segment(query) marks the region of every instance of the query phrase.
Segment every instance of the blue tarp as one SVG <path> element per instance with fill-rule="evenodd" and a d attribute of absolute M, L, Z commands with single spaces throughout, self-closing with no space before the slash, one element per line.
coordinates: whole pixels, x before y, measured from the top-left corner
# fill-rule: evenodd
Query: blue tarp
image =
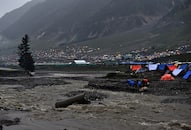
<path fill-rule="evenodd" d="M 129 64 L 129 62 L 128 62 L 123 61 L 118 64 L 125 65 Z"/>
<path fill-rule="evenodd" d="M 142 87 L 142 82 L 140 81 L 138 81 L 137 84 L 138 87 Z"/>
<path fill-rule="evenodd" d="M 179 69 L 186 70 L 188 66 L 188 64 L 182 64 L 179 68 Z"/>
<path fill-rule="evenodd" d="M 135 86 L 135 81 L 128 79 L 127 82 L 129 86 Z"/>
<path fill-rule="evenodd" d="M 165 70 L 166 66 L 165 64 L 162 64 L 158 65 L 158 70 Z"/>
<path fill-rule="evenodd" d="M 167 66 L 171 66 L 175 64 L 167 64 Z"/>
<path fill-rule="evenodd" d="M 191 70 L 187 72 L 183 77 L 184 79 L 188 79 L 191 75 Z"/>

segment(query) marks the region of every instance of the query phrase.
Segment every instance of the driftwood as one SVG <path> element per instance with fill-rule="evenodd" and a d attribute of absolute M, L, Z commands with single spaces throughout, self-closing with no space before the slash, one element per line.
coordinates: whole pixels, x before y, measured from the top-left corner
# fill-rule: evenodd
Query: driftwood
<path fill-rule="evenodd" d="M 60 107 L 64 108 L 75 103 L 80 104 L 86 104 L 91 103 L 85 99 L 85 93 L 82 94 L 78 95 L 70 98 L 66 100 L 58 102 L 55 103 L 55 108 L 62 108 Z"/>
<path fill-rule="evenodd" d="M 8 126 L 14 125 L 18 125 L 20 122 L 20 118 L 16 118 L 12 120 L 6 119 L 0 119 L 0 130 L 3 129 L 3 125 Z"/>

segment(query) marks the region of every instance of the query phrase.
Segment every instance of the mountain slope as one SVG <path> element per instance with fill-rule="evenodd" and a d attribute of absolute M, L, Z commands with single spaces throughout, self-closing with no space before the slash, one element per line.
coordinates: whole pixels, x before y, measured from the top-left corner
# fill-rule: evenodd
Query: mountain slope
<path fill-rule="evenodd" d="M 85 45 L 83 46 L 88 45 L 89 47 L 96 48 L 101 48 L 100 52 L 98 53 L 111 52 L 120 52 L 122 53 L 137 49 L 152 47 L 159 49 L 165 49 L 169 48 L 170 49 L 174 47 L 180 46 L 183 44 L 191 44 L 191 39 L 190 41 L 191 33 L 191 16 L 190 18 L 191 10 L 191 0 L 186 0 L 188 1 L 182 1 L 182 2 L 175 5 L 174 8 L 160 19 L 154 23 L 153 24 L 128 31 L 121 33 L 119 33 L 105 37 L 99 38 L 94 40 L 94 39 L 83 42 L 77 43 L 75 44 Z"/>
<path fill-rule="evenodd" d="M 30 10 L 24 15 L 15 23 L 2 33 L 3 35 L 12 39 L 19 37 L 25 33 L 29 33 L 29 35 L 37 36 L 45 32 L 45 33 L 49 33 L 49 37 L 52 34 L 56 33 L 63 32 L 63 33 L 68 30 L 69 27 L 70 31 L 72 27 L 81 20 L 86 19 L 89 15 L 93 14 L 96 10 L 102 7 L 109 0 L 95 2 L 94 0 L 82 0 L 84 1 L 78 0 L 57 0 L 51 1 L 53 0 L 48 0 L 45 2 L 37 5 Z"/>
<path fill-rule="evenodd" d="M 172 9 L 168 14 L 161 19 L 160 20 L 155 26 L 152 31 L 154 33 L 158 35 L 158 38 L 157 38 L 160 42 L 161 43 L 166 44 L 175 42 L 173 43 L 176 45 L 181 44 L 181 41 L 187 41 L 189 42 L 191 35 L 191 2 L 190 0 L 186 0 L 181 4 Z M 163 40 L 160 40 L 161 39 Z"/>
<path fill-rule="evenodd" d="M 119 43 L 121 44 L 121 50 L 147 46 L 158 46 L 166 44 L 167 42 L 175 40 L 174 38 L 167 38 L 173 34 L 171 33 L 166 33 L 168 28 L 172 29 L 176 26 L 179 31 L 179 27 L 172 23 L 174 21 L 178 23 L 179 19 L 177 19 L 183 15 L 185 15 L 184 25 L 180 28 L 187 28 L 190 24 L 189 13 L 184 13 L 184 8 L 178 8 L 190 3 L 184 3 L 185 0 L 106 0 L 102 1 L 88 0 L 48 0 L 37 4 L 29 9 L 14 20 L 3 29 L 1 29 L 0 35 L 10 40 L 14 41 L 20 39 L 26 33 L 30 36 L 36 48 L 42 48 L 59 47 L 68 44 L 76 43 L 80 45 L 85 43 L 95 47 L 104 46 L 105 49 L 112 51 L 114 49 L 107 49 L 112 47 L 120 50 Z M 177 12 L 178 17 L 174 15 L 174 17 L 171 15 L 173 11 Z M 185 12 L 190 12 L 189 5 Z M 7 20 L 4 18 L 0 20 L 0 27 L 3 20 Z M 178 40 L 185 40 L 185 37 L 182 37 Z M 9 20 L 13 17 L 9 15 Z M 191 31 L 188 28 L 187 33 Z"/>
<path fill-rule="evenodd" d="M 32 1 L 27 3 L 23 6 L 14 10 L 15 11 L 12 11 L 4 15 L 0 20 L 0 26 L 1 24 L 0 28 L 0 32 L 1 32 L 6 29 L 6 28 L 10 26 L 19 20 L 24 14 L 30 10 L 30 8 L 31 8 L 36 5 L 43 0 L 39 0 L 37 1 Z"/>
<path fill-rule="evenodd" d="M 112 0 L 111 2 L 100 11 L 94 15 L 78 28 L 77 28 L 81 35 L 82 40 L 106 36 L 117 33 L 123 32 L 144 26 L 150 24 L 154 22 L 160 18 L 165 14 L 173 7 L 172 2 L 173 1 L 167 0 L 132 0 L 121 0 L 115 1 L 117 0 Z M 77 30 L 73 31 L 77 33 Z"/>

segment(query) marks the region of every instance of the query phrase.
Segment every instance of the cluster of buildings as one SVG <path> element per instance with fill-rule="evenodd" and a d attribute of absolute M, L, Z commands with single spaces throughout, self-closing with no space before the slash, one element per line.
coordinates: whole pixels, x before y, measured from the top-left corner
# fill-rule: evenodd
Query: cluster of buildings
<path fill-rule="evenodd" d="M 56 63 L 54 62 L 68 63 L 72 62 L 72 61 L 77 59 L 81 59 L 89 61 L 93 61 L 91 60 L 92 58 L 91 53 L 92 53 L 99 50 L 99 47 L 98 49 L 94 49 L 90 48 L 87 46 L 69 47 L 67 46 L 60 49 L 53 49 L 43 50 L 33 51 L 33 53 L 32 53 L 34 58 L 37 63 Z"/>
<path fill-rule="evenodd" d="M 77 60 L 81 60 L 88 61 L 88 63 L 97 64 L 116 64 L 122 61 L 149 61 L 153 59 L 163 57 L 180 54 L 185 53 L 191 53 L 191 45 L 187 44 L 171 50 L 159 51 L 161 52 L 154 51 L 154 49 L 150 47 L 146 48 L 142 48 L 141 50 L 133 50 L 129 52 L 120 54 L 121 53 L 113 54 L 103 54 L 99 53 L 100 49 L 101 48 L 98 48 L 94 49 L 87 46 L 75 46 L 71 47 L 67 46 L 63 48 L 59 49 L 53 49 L 43 50 L 33 51 L 32 54 L 36 64 L 45 64 L 66 63 L 75 63 L 72 61 Z M 0 56 L 0 63 L 3 64 L 9 64 L 7 65 L 14 64 L 12 65 L 18 64 L 17 59 L 18 59 L 18 55 L 11 55 L 7 56 Z"/>
<path fill-rule="evenodd" d="M 179 55 L 185 53 L 191 53 L 191 47 L 188 43 L 187 45 L 184 45 L 174 49 L 168 50 L 170 49 L 168 49 L 161 51 L 156 51 L 152 52 L 152 50 L 153 48 L 142 49 L 142 51 L 139 51 L 137 54 L 137 51 L 133 51 L 129 54 L 127 54 L 131 56 L 131 60 L 132 59 L 136 61 L 148 61 L 158 58 L 170 56 L 175 55 Z"/>

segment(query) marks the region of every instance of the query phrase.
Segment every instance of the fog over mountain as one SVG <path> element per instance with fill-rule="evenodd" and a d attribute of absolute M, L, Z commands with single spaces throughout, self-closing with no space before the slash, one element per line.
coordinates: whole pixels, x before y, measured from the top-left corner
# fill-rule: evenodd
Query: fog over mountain
<path fill-rule="evenodd" d="M 187 15 L 191 14 L 189 0 L 105 0 L 101 1 L 89 0 L 46 0 L 42 2 L 37 2 L 33 0 L 22 7 L 11 12 L 2 18 L 0 20 L 0 46 L 2 46 L 3 41 L 7 40 L 13 45 L 15 41 L 18 41 L 24 34 L 28 34 L 33 42 L 35 47 L 38 48 L 61 47 L 61 46 L 75 43 L 80 45 L 80 43 L 88 41 L 90 45 L 94 44 L 94 41 L 98 39 L 104 39 L 102 43 L 96 43 L 97 45 L 116 40 L 114 44 L 118 44 L 118 42 L 122 42 L 128 46 L 130 42 L 134 44 L 137 39 L 130 38 L 127 40 L 126 38 L 133 34 L 137 35 L 141 32 L 149 34 L 149 37 L 144 37 L 145 41 L 136 42 L 136 47 L 140 45 L 149 45 L 153 44 L 153 46 L 163 44 L 169 41 L 170 42 L 174 40 L 189 40 L 189 35 L 183 36 L 181 32 L 186 28 L 190 26 L 190 17 Z M 180 33 L 176 35 L 179 39 L 174 38 L 170 39 L 172 34 L 175 27 Z M 185 34 L 190 33 L 190 29 L 186 31 Z M 184 23 L 179 26 L 175 26 L 179 23 Z M 156 40 L 161 38 L 161 35 L 164 39 L 162 40 Z M 109 37 L 110 41 L 104 40 Z M 157 37 L 154 39 L 150 39 L 150 37 Z M 169 34 L 165 32 L 171 30 Z M 143 40 L 143 37 L 139 38 Z M 137 29 L 137 33 L 135 33 Z"/>
<path fill-rule="evenodd" d="M 7 13 L 15 9 L 20 7 L 27 2 L 31 0 L 13 0 L 15 1 L 11 0 L 1 0 L 0 3 L 0 17 L 1 17 Z"/>

